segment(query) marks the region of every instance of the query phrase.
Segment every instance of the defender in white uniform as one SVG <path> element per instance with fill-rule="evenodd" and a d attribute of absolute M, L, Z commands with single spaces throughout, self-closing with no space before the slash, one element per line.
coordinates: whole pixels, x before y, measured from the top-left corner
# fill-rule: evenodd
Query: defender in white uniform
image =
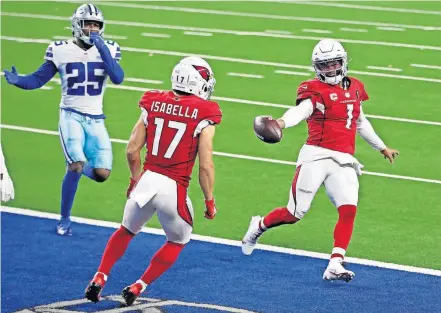
<path fill-rule="evenodd" d="M 33 74 L 25 76 L 19 76 L 14 66 L 11 72 L 5 71 L 6 80 L 11 84 L 23 89 L 34 89 L 39 88 L 48 82 L 58 72 L 61 79 L 61 95 L 59 129 L 61 144 L 67 164 L 67 169 L 62 186 L 61 209 L 61 218 L 56 229 L 58 235 L 72 235 L 70 214 L 79 181 L 83 174 L 98 182 L 104 182 L 109 177 L 112 167 L 112 152 L 110 140 L 104 123 L 103 98 L 108 76 L 114 84 L 121 84 L 124 77 L 123 71 L 118 62 L 121 58 L 120 46 L 113 41 L 106 41 L 102 38 L 105 26 L 103 14 L 94 4 L 82 4 L 74 13 L 71 20 L 73 39 L 51 43 L 46 51 L 44 64 Z"/>

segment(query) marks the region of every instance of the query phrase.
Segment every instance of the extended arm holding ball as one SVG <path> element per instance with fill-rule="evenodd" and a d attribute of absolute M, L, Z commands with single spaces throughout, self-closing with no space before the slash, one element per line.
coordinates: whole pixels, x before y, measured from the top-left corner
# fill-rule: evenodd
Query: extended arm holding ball
<path fill-rule="evenodd" d="M 277 120 L 278 123 L 282 129 L 292 127 L 298 124 L 302 121 L 308 118 L 312 115 L 314 109 L 312 101 L 309 99 L 305 99 L 296 106 L 287 110 L 283 116 Z"/>
<path fill-rule="evenodd" d="M 292 127 L 311 116 L 314 110 L 314 107 L 310 99 L 305 99 L 299 103 L 296 107 L 291 108 L 280 118 L 276 120 L 269 116 L 259 116 L 255 118 L 254 123 L 254 131 L 257 137 L 264 142 L 272 144 L 280 142 L 283 136 L 282 129 Z"/>

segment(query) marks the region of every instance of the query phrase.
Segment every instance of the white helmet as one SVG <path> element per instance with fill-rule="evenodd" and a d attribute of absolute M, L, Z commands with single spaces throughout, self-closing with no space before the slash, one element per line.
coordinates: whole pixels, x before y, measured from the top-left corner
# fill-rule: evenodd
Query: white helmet
<path fill-rule="evenodd" d="M 321 81 L 331 85 L 338 85 L 346 75 L 348 70 L 347 65 L 347 53 L 341 44 L 337 41 L 333 39 L 323 39 L 314 47 L 312 55 L 312 62 L 317 78 Z"/>
<path fill-rule="evenodd" d="M 100 28 L 99 35 L 101 36 L 103 35 L 105 26 L 103 14 L 95 5 L 91 4 L 83 4 L 75 10 L 71 19 L 73 36 L 81 40 L 89 45 L 94 44 L 90 40 L 89 36 L 86 36 L 83 31 L 85 21 L 93 21 L 97 22 L 101 25 Z"/>
<path fill-rule="evenodd" d="M 211 95 L 214 90 L 214 86 L 216 82 L 213 72 L 209 64 L 201 58 L 197 57 L 185 57 L 174 67 L 171 78 L 172 86 L 173 90 L 179 91 L 195 95 L 206 100 L 210 99 Z"/>

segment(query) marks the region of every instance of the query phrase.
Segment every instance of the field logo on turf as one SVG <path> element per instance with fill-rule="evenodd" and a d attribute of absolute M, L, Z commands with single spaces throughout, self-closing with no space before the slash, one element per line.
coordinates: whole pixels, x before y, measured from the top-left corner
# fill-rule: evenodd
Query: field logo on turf
<path fill-rule="evenodd" d="M 258 313 L 256 312 L 242 309 L 210 304 L 185 302 L 176 300 L 164 300 L 149 298 L 138 298 L 132 306 L 126 307 L 121 296 L 111 296 L 102 297 L 98 307 L 101 309 L 97 310 L 97 306 L 85 299 L 80 299 L 67 301 L 63 301 L 34 307 L 14 312 L 17 313 L 67 313 L 71 312 L 80 313 L 94 312 L 99 313 L 126 313 L 130 312 L 155 313 L 163 313 L 167 312 L 167 307 L 174 311 L 178 307 L 184 307 L 193 308 L 192 312 L 196 313 L 200 311 L 206 313 L 210 312 L 217 313 L 223 312 L 240 313 Z"/>

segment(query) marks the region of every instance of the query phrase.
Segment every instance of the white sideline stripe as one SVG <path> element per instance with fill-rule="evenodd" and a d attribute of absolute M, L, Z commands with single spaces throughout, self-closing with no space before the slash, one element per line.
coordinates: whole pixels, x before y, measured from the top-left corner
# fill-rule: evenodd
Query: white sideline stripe
<path fill-rule="evenodd" d="M 47 90 L 52 90 L 53 88 L 54 87 L 50 86 L 45 85 L 41 87 L 38 89 Z M 4 76 L 4 72 L 0 72 L 0 76 Z"/>
<path fill-rule="evenodd" d="M 128 37 L 126 36 L 115 35 L 111 35 L 105 34 L 105 36 L 103 37 L 112 39 L 123 40 L 128 39 Z"/>
<path fill-rule="evenodd" d="M 283 108 L 287 109 L 292 108 L 293 105 L 288 105 L 273 103 L 266 102 L 260 101 L 256 101 L 241 99 L 225 97 L 215 96 L 213 96 L 210 98 L 216 101 L 222 101 L 229 102 L 246 104 L 253 105 L 269 107 L 282 108 Z"/>
<path fill-rule="evenodd" d="M 288 1 L 288 3 L 302 4 L 306 5 L 327 6 L 331 7 L 350 8 L 361 10 L 387 11 L 391 12 L 406 13 L 424 14 L 435 15 L 441 15 L 441 11 L 432 11 L 415 9 L 397 8 L 388 7 L 374 6 L 357 5 L 351 4 L 346 4 L 330 2 L 314 2 L 292 1 Z"/>
<path fill-rule="evenodd" d="M 280 74 L 290 75 L 305 76 L 312 76 L 312 74 L 310 73 L 303 72 L 291 71 L 279 70 L 275 70 L 275 73 Z"/>
<path fill-rule="evenodd" d="M 253 105 L 269 107 L 282 108 L 288 109 L 293 107 L 293 105 L 289 105 L 273 103 L 266 102 L 241 99 L 225 97 L 217 96 L 212 96 L 211 99 L 217 101 L 221 101 L 237 103 Z M 376 119 L 388 120 L 392 121 L 403 122 L 428 125 L 441 126 L 441 122 L 437 122 L 420 120 L 382 116 L 377 115 L 365 114 L 366 117 Z M 144 92 L 151 89 L 136 87 L 132 86 L 118 85 L 110 84 L 106 87 L 117 89 Z M 52 80 L 60 84 L 60 78 L 54 78 Z"/>
<path fill-rule="evenodd" d="M 345 257 L 345 260 L 350 263 L 377 267 L 402 271 L 425 274 L 435 276 L 441 276 L 441 271 L 433 269 L 410 266 L 383 262 L 352 257 Z M 288 248 L 261 244 L 257 244 L 255 249 L 285 254 L 301 256 L 327 260 L 331 256 L 328 254 L 315 252 Z M 28 209 L 16 208 L 5 206 L 1 206 L 1 212 L 30 216 L 48 219 L 59 220 L 59 214 L 41 212 Z M 233 240 L 196 234 L 192 234 L 191 239 L 197 241 L 240 247 L 242 242 Z M 72 220 L 77 223 L 116 229 L 120 227 L 120 223 L 111 222 L 78 217 L 72 217 Z M 144 227 L 141 232 L 150 234 L 166 236 L 163 230 L 149 227 Z M 241 253 L 239 249 L 237 253 Z"/>
<path fill-rule="evenodd" d="M 430 65 L 418 64 L 409 64 L 413 67 L 421 68 L 432 69 L 436 69 L 441 70 L 441 66 Z"/>
<path fill-rule="evenodd" d="M 53 39 L 58 40 L 68 40 L 73 38 L 74 37 L 66 36 L 52 36 Z"/>
<path fill-rule="evenodd" d="M 421 124 L 432 125 L 441 126 L 441 122 L 437 122 L 427 121 L 418 120 L 403 118 L 394 118 L 383 116 L 369 114 L 365 114 L 366 117 L 374 119 L 391 120 L 400 122 L 404 122 Z"/>
<path fill-rule="evenodd" d="M 163 81 L 146 79 L 127 77 L 124 78 L 125 81 L 136 82 L 144 83 L 149 84 L 161 84 L 165 83 Z M 122 87 L 130 87 L 128 86 L 123 86 L 115 85 L 110 82 L 109 86 L 107 87 L 113 88 L 117 88 L 117 86 Z M 42 89 L 49 90 L 54 88 L 51 86 L 43 86 L 39 88 Z M 54 78 L 50 80 L 59 84 L 60 84 L 61 80 L 58 78 Z M 135 87 L 137 91 L 145 91 L 148 89 Z M 0 72 L 0 76 L 4 76 L 4 72 Z"/>
<path fill-rule="evenodd" d="M 367 66 L 368 69 L 379 70 L 387 71 L 400 72 L 403 70 L 399 68 L 387 67 L 371 66 Z"/>
<path fill-rule="evenodd" d="M 281 63 L 237 58 L 217 56 L 171 51 L 158 50 L 127 47 L 121 47 L 121 49 L 125 51 L 146 53 L 186 57 L 190 55 L 198 56 L 207 59 L 241 63 L 271 66 L 279 67 L 312 70 L 311 66 L 298 65 L 292 64 Z M 401 75 L 397 75 L 385 73 L 367 72 L 355 70 L 351 70 L 350 73 L 362 75 L 372 76 L 393 78 L 409 80 L 422 81 L 428 82 L 441 83 L 441 79 L 430 78 Z M 20 42 L 35 43 L 41 43 L 48 44 L 53 41 L 46 39 L 36 39 L 4 36 L 0 36 L 0 39 Z"/>
<path fill-rule="evenodd" d="M 394 27 L 377 27 L 378 30 L 393 31 L 405 31 L 405 29 L 404 28 Z"/>
<path fill-rule="evenodd" d="M 333 32 L 328 30 L 314 29 L 302 29 L 302 32 L 318 33 L 323 34 L 330 34 Z"/>
<path fill-rule="evenodd" d="M 164 38 L 169 38 L 172 36 L 168 34 L 152 33 L 143 32 L 142 34 L 141 32 L 141 36 L 147 37 Z"/>
<path fill-rule="evenodd" d="M 377 22 L 370 22 L 336 19 L 290 16 L 277 15 L 254 13 L 240 12 L 216 10 L 200 9 L 184 7 L 174 7 L 150 5 L 143 5 L 128 3 L 121 3 L 100 1 L 100 6 L 109 6 L 131 8 L 152 10 L 173 11 L 177 12 L 196 13 L 219 15 L 260 18 L 265 19 L 287 20 L 311 22 L 328 23 L 355 25 L 382 26 L 398 27 L 428 30 L 441 30 L 441 27 L 429 26 L 415 25 L 397 24 Z M 80 1 L 69 1 L 75 3 L 83 3 Z M 59 0 L 56 2 L 66 2 L 62 0 Z"/>
<path fill-rule="evenodd" d="M 241 73 L 228 72 L 227 75 L 230 76 L 242 77 L 249 78 L 261 79 L 265 77 L 262 75 L 251 74 Z"/>
<path fill-rule="evenodd" d="M 213 154 L 219 156 L 241 159 L 257 161 L 294 166 L 296 166 L 296 162 L 281 160 L 267 158 L 261 157 L 256 157 L 240 154 L 227 153 L 223 152 L 218 152 L 214 151 Z M 363 171 L 363 174 L 374 176 L 391 178 L 430 183 L 441 184 L 441 180 L 428 179 L 415 177 L 406 176 L 389 174 L 373 172 Z M 22 131 L 40 134 L 45 134 L 58 136 L 60 134 L 56 131 L 54 131 L 32 128 L 12 125 L 0 124 L 0 128 Z M 119 139 L 111 138 L 111 142 L 124 143 L 128 143 L 128 140 Z"/>
<path fill-rule="evenodd" d="M 129 38 L 125 36 L 111 35 L 110 35 L 106 33 L 104 37 L 106 38 L 104 39 L 115 39 L 122 40 L 127 39 Z M 58 40 L 68 40 L 74 38 L 71 36 L 54 36 L 51 38 Z"/>
<path fill-rule="evenodd" d="M 340 28 L 341 31 L 354 32 L 358 32 L 365 33 L 369 31 L 367 29 L 363 29 L 349 28 Z"/>
<path fill-rule="evenodd" d="M 148 24 L 135 22 L 117 21 L 110 20 L 105 23 L 110 24 L 129 26 L 151 27 L 191 31 L 197 31 L 213 33 L 231 34 L 245 36 L 252 36 L 288 39 L 320 41 L 322 37 L 305 36 L 278 34 L 263 32 L 252 32 L 218 29 L 199 28 L 191 27 L 178 26 L 155 24 Z M 379 41 L 374 41 L 358 40 L 339 38 L 333 38 L 341 42 L 348 43 L 382 46 L 391 47 L 399 47 L 423 50 L 430 50 L 441 51 L 441 46 L 433 46 L 399 43 Z M 31 14 L 1 12 L 1 15 L 19 17 L 38 18 L 47 19 L 66 20 L 66 17 Z M 441 26 L 440 28 L 437 30 L 441 30 Z"/>
<path fill-rule="evenodd" d="M 385 77 L 401 79 L 407 80 L 424 81 L 428 82 L 441 83 L 441 79 L 430 78 L 418 77 L 406 75 L 399 75 L 384 73 L 373 72 L 369 72 L 354 70 L 350 70 L 350 73 L 362 75 L 372 76 Z"/>
<path fill-rule="evenodd" d="M 311 66 L 298 65 L 292 64 L 281 63 L 264 61 L 235 58 L 230 57 L 216 56 L 200 54 L 187 53 L 174 51 L 169 51 L 148 49 L 136 48 L 125 47 L 121 47 L 122 50 L 133 52 L 137 52 L 158 54 L 184 57 L 190 55 L 194 55 L 206 59 L 218 60 L 223 61 L 250 64 L 271 66 L 280 67 L 302 69 L 311 70 Z M 367 72 L 355 70 L 351 70 L 350 72 L 355 74 L 373 76 L 395 78 L 400 79 L 422 81 L 430 82 L 441 83 L 441 79 L 428 78 L 422 77 L 418 77 L 402 75 L 397 75 L 385 73 Z"/>
<path fill-rule="evenodd" d="M 128 77 L 123 79 L 125 80 L 123 81 L 136 82 L 151 84 L 162 84 L 165 82 L 157 80 L 144 79 Z"/>
<path fill-rule="evenodd" d="M 0 36 L 1 39 L 4 40 L 8 40 L 17 42 L 22 43 L 36 43 L 49 44 L 53 42 L 52 40 L 46 39 L 27 38 L 15 37 L 4 36 Z"/>
<path fill-rule="evenodd" d="M 213 36 L 213 34 L 212 33 L 204 32 L 187 31 L 184 31 L 184 35 L 200 36 L 207 37 Z"/>
<path fill-rule="evenodd" d="M 293 105 L 280 104 L 261 101 L 250 100 L 233 98 L 227 97 L 216 96 L 212 96 L 211 99 L 217 101 L 222 101 L 236 103 L 269 107 L 281 108 L 288 109 L 293 107 Z M 441 126 L 441 122 L 437 122 L 421 120 L 394 117 L 382 116 L 378 115 L 364 114 L 369 118 L 386 120 L 411 123 L 428 125 Z M 152 89 L 132 86 L 120 85 L 115 85 L 110 83 L 106 86 L 109 88 L 124 90 L 134 91 L 145 92 Z M 141 79 L 137 78 L 124 78 L 128 81 L 141 81 L 141 80 L 145 83 L 151 83 L 160 82 L 158 81 Z M 54 78 L 50 81 L 53 81 L 59 84 L 61 82 L 59 78 Z M 4 73 L 0 71 L 0 75 L 4 75 Z M 278 72 L 284 72 L 283 70 Z"/>
<path fill-rule="evenodd" d="M 266 33 L 281 34 L 286 35 L 290 35 L 291 33 L 290 31 L 276 30 L 265 30 Z"/>

